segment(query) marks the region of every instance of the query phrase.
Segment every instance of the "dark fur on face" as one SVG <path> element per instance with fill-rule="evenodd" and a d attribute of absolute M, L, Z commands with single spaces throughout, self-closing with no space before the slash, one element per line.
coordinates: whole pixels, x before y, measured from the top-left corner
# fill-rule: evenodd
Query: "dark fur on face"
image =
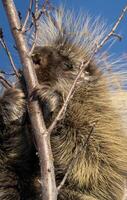
<path fill-rule="evenodd" d="M 38 85 L 33 94 L 36 96 L 42 101 L 40 102 L 44 102 L 45 106 L 43 106 L 43 111 L 47 112 L 47 111 L 51 113 L 57 110 L 59 110 L 60 107 L 63 103 L 75 79 L 78 73 L 80 65 L 71 60 L 66 56 L 63 56 L 61 52 L 54 48 L 50 47 L 36 47 L 32 56 L 34 64 L 39 83 L 39 87 Z M 91 64 L 90 63 L 86 69 L 85 69 L 78 82 L 78 85 L 82 83 L 83 82 L 87 82 L 89 81 L 89 77 L 94 75 L 98 76 L 99 72 L 95 66 L 95 65 Z M 44 113 L 44 116 L 47 116 L 47 113 Z"/>

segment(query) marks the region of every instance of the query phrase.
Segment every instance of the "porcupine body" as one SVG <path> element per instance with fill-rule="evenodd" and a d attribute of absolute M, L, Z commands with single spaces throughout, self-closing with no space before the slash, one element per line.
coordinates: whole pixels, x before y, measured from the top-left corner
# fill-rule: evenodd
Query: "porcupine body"
<path fill-rule="evenodd" d="M 59 185 L 71 164 L 71 169 L 64 185 L 61 189 L 57 200 L 122 200 L 124 193 L 125 181 L 127 173 L 127 157 L 126 126 L 123 126 L 121 117 L 118 112 L 114 107 L 111 98 L 114 94 L 118 97 L 121 93 L 117 90 L 110 91 L 114 76 L 113 72 L 106 74 L 107 67 L 113 67 L 113 63 L 108 63 L 105 57 L 101 55 L 92 58 L 90 63 L 84 70 L 78 81 L 73 96 L 70 100 L 65 113 L 54 129 L 51 135 L 51 144 L 53 153 L 57 185 Z M 40 20 L 39 26 L 37 43 L 33 55 L 33 60 L 39 84 L 33 93 L 38 98 L 42 107 L 47 128 L 51 124 L 63 104 L 72 85 L 76 77 L 82 62 L 87 62 L 94 53 L 96 45 L 103 39 L 106 33 L 103 24 L 96 20 L 92 23 L 89 17 L 80 18 L 73 17 L 71 13 L 65 13 L 62 10 L 54 15 L 56 22 L 50 17 Z M 34 140 L 32 137 L 32 132 L 28 116 L 26 112 L 26 100 L 25 95 L 22 89 L 15 89 L 13 88 L 5 91 L 0 100 L 0 195 L 0 200 L 24 200 L 41 199 L 41 187 L 38 181 L 40 175 L 39 170 L 39 163 L 34 145 Z"/>

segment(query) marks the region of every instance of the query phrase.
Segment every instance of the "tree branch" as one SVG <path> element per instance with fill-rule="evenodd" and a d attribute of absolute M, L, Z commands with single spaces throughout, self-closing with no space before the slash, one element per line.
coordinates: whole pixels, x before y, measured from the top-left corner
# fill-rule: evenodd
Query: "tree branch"
<path fill-rule="evenodd" d="M 9 76 L 15 76 L 15 73 L 12 73 L 6 72 L 2 70 L 0 70 L 0 74 L 6 75 Z"/>
<path fill-rule="evenodd" d="M 24 23 L 22 27 L 22 32 L 23 34 L 26 30 L 26 27 L 31 13 L 32 12 L 33 0 L 30 0 L 29 5 L 29 6 L 25 19 Z"/>
<path fill-rule="evenodd" d="M 43 14 L 47 13 L 47 9 L 48 9 L 47 5 L 49 5 L 51 8 L 49 1 L 50 0 L 45 0 L 42 6 L 41 7 L 41 11 L 39 8 L 38 12 L 36 12 L 35 18 L 36 22 L 39 20 L 42 15 Z M 33 26 L 34 25 L 34 21 L 32 20 L 33 21 L 29 24 L 28 28 L 25 28 L 24 31 L 25 32 L 29 31 Z M 38 5 L 38 0 L 35 0 L 35 11 L 37 11 L 38 6 L 37 3 Z"/>
<path fill-rule="evenodd" d="M 57 198 L 57 192 L 56 188 L 54 170 L 52 153 L 49 138 L 50 140 L 50 138 L 47 133 L 43 118 L 39 105 L 37 101 L 33 101 L 28 103 L 28 109 L 29 115 L 34 132 L 39 154 L 40 162 L 41 173 L 42 191 L 42 199 L 45 200 L 56 200 Z M 7 14 L 12 33 L 14 37 L 21 61 L 23 68 L 24 79 L 25 77 L 28 93 L 29 96 L 33 88 L 38 84 L 38 83 L 36 75 L 33 66 L 32 59 L 28 56 L 29 54 L 29 50 L 26 44 L 25 39 L 22 33 L 22 31 L 20 31 L 20 23 L 17 11 L 14 4 L 13 0 L 2 0 L 5 10 Z"/>
<path fill-rule="evenodd" d="M 116 35 L 118 39 L 121 39 L 121 36 L 117 36 L 119 35 L 115 33 L 115 31 L 124 17 L 126 12 L 127 12 L 127 4 L 122 11 L 122 12 L 118 19 L 114 25 L 112 29 L 109 33 L 102 41 L 97 47 L 97 49 L 103 48 L 101 47 L 109 40 L 111 36 L 115 36 L 116 38 Z"/>
<path fill-rule="evenodd" d="M 13 70 L 16 76 L 19 77 L 19 75 L 14 62 L 10 52 L 8 48 L 4 39 L 3 33 L 1 28 L 0 33 L 0 42 L 6 53 L 8 57 L 11 64 Z"/>
<path fill-rule="evenodd" d="M 29 54 L 31 57 L 34 50 L 36 44 L 37 36 L 37 32 L 38 24 L 37 23 L 38 19 L 37 21 L 36 17 L 38 13 L 38 1 L 35 1 L 35 11 L 36 12 L 32 13 L 32 17 L 33 21 L 32 19 L 34 26 L 34 38 L 33 43 L 31 49 L 29 53 Z"/>

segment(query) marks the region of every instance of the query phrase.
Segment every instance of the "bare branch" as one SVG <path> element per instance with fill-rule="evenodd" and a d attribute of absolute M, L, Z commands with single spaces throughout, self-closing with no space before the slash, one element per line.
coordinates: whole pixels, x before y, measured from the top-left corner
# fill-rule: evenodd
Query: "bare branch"
<path fill-rule="evenodd" d="M 25 19 L 24 23 L 22 27 L 22 32 L 23 34 L 26 30 L 26 27 L 31 13 L 32 12 L 33 0 L 30 0 L 29 6 Z"/>
<path fill-rule="evenodd" d="M 47 11 L 46 7 L 47 7 L 48 4 L 49 6 L 49 0 L 45 0 L 42 6 L 40 7 L 42 7 L 40 11 L 39 9 L 37 13 L 36 11 L 35 19 L 36 17 L 36 22 L 39 20 L 43 13 L 44 15 Z M 29 27 L 24 30 L 26 32 L 30 30 L 33 26 L 34 25 L 35 25 L 34 21 L 32 21 L 29 26 Z M 35 9 L 37 12 L 38 6 L 38 0 L 36 0 L 35 3 Z"/>
<path fill-rule="evenodd" d="M 56 200 L 57 198 L 57 193 L 55 181 L 55 177 L 54 170 L 52 154 L 50 142 L 50 138 L 48 135 L 44 122 L 42 114 L 38 101 L 34 100 L 35 101 L 30 101 L 28 104 L 28 109 L 29 115 L 34 132 L 38 149 L 39 156 L 40 160 L 41 176 L 41 182 L 43 183 L 42 188 L 42 199 L 45 200 Z M 16 9 L 13 0 L 2 0 L 4 6 L 8 17 L 8 21 L 9 21 L 12 33 L 14 37 L 19 54 L 21 59 L 21 63 L 23 64 L 23 69 L 24 79 L 25 77 L 28 93 L 29 96 L 33 88 L 38 84 L 38 83 L 36 75 L 34 69 L 32 59 L 28 55 L 29 50 L 26 44 L 25 39 L 21 31 L 19 31 L 20 29 L 20 23 Z"/>
<path fill-rule="evenodd" d="M 19 75 L 15 65 L 13 59 L 9 50 L 4 39 L 2 29 L 0 31 L 0 42 L 6 53 L 9 59 L 13 70 L 16 76 L 19 77 Z"/>
<path fill-rule="evenodd" d="M 116 33 L 114 33 L 111 35 L 115 37 L 120 41 L 122 40 L 122 36 Z"/>
<path fill-rule="evenodd" d="M 115 32 L 115 31 L 124 17 L 126 12 L 127 12 L 127 4 L 122 11 L 122 12 L 115 24 L 110 32 L 102 41 L 98 46 L 97 49 L 103 48 L 101 47 L 109 40 L 111 36 L 115 36 L 116 38 L 116 34 L 118 36 Z M 118 38 L 120 38 L 119 36 Z"/>
<path fill-rule="evenodd" d="M 29 56 L 31 56 L 35 47 L 37 39 L 37 23 L 35 17 L 33 17 L 34 25 L 35 29 L 34 34 L 34 39 L 31 49 L 29 53 Z"/>
<path fill-rule="evenodd" d="M 1 74 L 0 77 L 0 83 L 7 89 L 12 87 L 11 83 L 5 79 Z"/>
<path fill-rule="evenodd" d="M 43 9 L 39 10 L 39 1 L 37 0 L 35 0 L 34 6 L 35 10 L 34 8 L 34 13 L 32 12 L 33 0 L 30 0 L 30 3 L 28 11 L 26 17 L 22 30 L 22 33 L 27 32 L 34 24 L 34 39 L 31 49 L 29 53 L 29 56 L 31 56 L 35 47 L 37 38 L 37 33 L 38 25 L 37 23 L 42 14 L 46 13 L 47 12 L 46 7 L 49 3 L 49 1 L 47 0 L 45 0 L 42 6 L 42 8 Z M 31 13 L 32 17 L 32 21 L 29 28 L 27 29 L 26 30 L 26 25 L 30 16 Z"/>
<path fill-rule="evenodd" d="M 33 18 L 34 30 L 35 30 L 34 33 L 34 39 L 31 49 L 29 53 L 29 56 L 31 56 L 35 47 L 37 39 L 37 30 L 38 26 L 37 23 L 38 19 L 37 21 L 36 17 L 38 13 L 38 0 L 36 0 L 35 3 L 35 13 L 33 13 L 32 18 Z"/>
<path fill-rule="evenodd" d="M 2 70 L 0 70 L 0 73 L 8 76 L 15 76 L 15 73 L 9 73 Z"/>

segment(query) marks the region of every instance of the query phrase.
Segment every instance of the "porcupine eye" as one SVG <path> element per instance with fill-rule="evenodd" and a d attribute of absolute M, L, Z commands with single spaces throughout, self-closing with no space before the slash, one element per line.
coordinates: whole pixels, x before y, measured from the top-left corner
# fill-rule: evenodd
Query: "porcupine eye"
<path fill-rule="evenodd" d="M 64 62 L 63 65 L 63 69 L 66 70 L 72 70 L 73 68 L 73 67 L 72 63 Z"/>
<path fill-rule="evenodd" d="M 41 61 L 41 57 L 39 53 L 35 53 L 37 54 L 33 54 L 32 57 L 33 63 L 36 64 L 40 65 Z"/>

